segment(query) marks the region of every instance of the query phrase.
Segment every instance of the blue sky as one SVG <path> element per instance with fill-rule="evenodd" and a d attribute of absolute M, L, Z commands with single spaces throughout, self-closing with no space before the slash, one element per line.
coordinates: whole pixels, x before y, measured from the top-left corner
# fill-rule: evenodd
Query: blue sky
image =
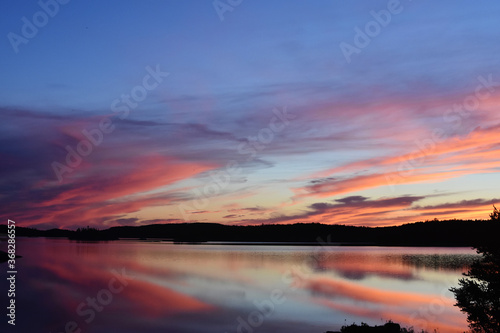
<path fill-rule="evenodd" d="M 0 5 L 1 54 L 0 99 L 2 169 L 0 192 L 5 203 L 1 215 L 38 228 L 127 225 L 192 221 L 243 224 L 313 222 L 365 225 L 391 225 L 431 218 L 483 218 L 497 200 L 500 161 L 497 141 L 499 93 L 499 4 L 495 2 L 417 1 L 244 1 L 219 16 L 211 1 L 71 1 L 62 5 L 54 1 L 43 2 L 54 15 L 50 17 L 37 2 L 5 2 Z M 145 90 L 147 95 L 122 118 L 111 106 L 116 99 Z M 368 37 L 370 42 L 346 59 L 340 46 L 344 42 L 356 48 L 356 28 L 365 32 L 370 23 L 379 29 Z M 76 152 L 78 145 L 92 149 L 74 168 L 67 163 L 68 146 Z M 30 22 L 47 17 L 33 37 L 23 37 L 24 17 Z M 152 90 L 142 88 L 153 70 L 170 73 Z M 290 115 L 284 126 L 270 126 L 277 113 Z M 385 26 L 376 22 L 372 12 L 391 15 Z M 239 174 L 223 176 L 229 162 L 238 164 Z M 114 127 L 110 133 L 101 132 L 100 121 L 109 121 Z M 13 46 L 12 33 L 28 42 Z M 96 145 L 83 134 L 84 130 L 96 134 Z M 229 181 L 221 185 L 214 181 L 214 173 Z"/>

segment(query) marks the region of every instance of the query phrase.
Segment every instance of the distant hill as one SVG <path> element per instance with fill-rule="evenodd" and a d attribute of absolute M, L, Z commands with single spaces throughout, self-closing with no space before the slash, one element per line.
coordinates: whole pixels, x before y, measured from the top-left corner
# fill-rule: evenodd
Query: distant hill
<path fill-rule="evenodd" d="M 96 240 L 108 240 L 124 238 L 144 239 L 148 238 L 174 241 L 179 243 L 226 242 L 307 243 L 315 244 L 360 245 L 411 246 L 472 246 L 497 239 L 500 231 L 500 222 L 489 220 L 449 220 L 441 221 L 435 220 L 388 227 L 362 227 L 339 225 L 329 225 L 317 223 L 303 223 L 280 225 L 234 226 L 211 223 L 160 224 L 141 226 L 123 226 L 94 231 L 91 236 Z M 41 237 L 64 237 L 73 239 L 90 240 L 75 231 L 54 229 L 44 231 L 31 228 L 16 227 L 16 236 Z M 7 233 L 7 225 L 0 225 L 0 233 Z"/>

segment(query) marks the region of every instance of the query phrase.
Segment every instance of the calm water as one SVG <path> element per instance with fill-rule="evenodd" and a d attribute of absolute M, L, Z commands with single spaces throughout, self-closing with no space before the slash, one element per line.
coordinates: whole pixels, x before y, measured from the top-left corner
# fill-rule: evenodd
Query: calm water
<path fill-rule="evenodd" d="M 381 324 L 390 319 L 408 326 L 432 330 L 437 327 L 440 332 L 461 332 L 467 328 L 465 317 L 454 305 L 453 295 L 447 289 L 454 286 L 476 254 L 472 249 L 460 248 L 319 247 L 309 246 L 178 245 L 156 242 L 121 241 L 104 243 L 81 243 L 64 240 L 35 238 L 37 239 L 18 239 L 18 253 L 24 256 L 18 260 L 16 300 L 17 304 L 16 330 L 12 330 L 4 318 L 0 325 L 0 331 L 13 332 L 107 332 L 218 332 L 281 332 L 322 333 L 326 330 L 335 330 L 346 324 L 365 322 L 372 324 Z M 7 293 L 6 280 L 2 279 L 0 287 Z"/>

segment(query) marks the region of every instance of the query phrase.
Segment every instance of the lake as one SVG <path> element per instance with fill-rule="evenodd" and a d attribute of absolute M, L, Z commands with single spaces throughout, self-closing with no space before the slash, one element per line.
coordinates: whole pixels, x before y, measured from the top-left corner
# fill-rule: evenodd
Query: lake
<path fill-rule="evenodd" d="M 442 332 L 462 332 L 467 329 L 466 316 L 455 307 L 453 294 L 447 290 L 456 284 L 476 255 L 474 249 L 464 248 L 355 247 L 240 245 L 181 245 L 169 243 L 126 240 L 96 243 L 70 241 L 62 239 L 17 238 L 17 252 L 24 257 L 17 260 L 16 303 L 16 332 L 93 332 L 97 333 L 156 332 L 251 333 L 255 332 L 322 333 L 327 330 L 338 330 L 342 325 L 363 322 L 380 325 L 390 320 L 409 326 Z M 14 331 L 5 318 L 0 325 L 1 331 Z M 4 294 L 9 289 L 4 278 L 0 283 Z"/>

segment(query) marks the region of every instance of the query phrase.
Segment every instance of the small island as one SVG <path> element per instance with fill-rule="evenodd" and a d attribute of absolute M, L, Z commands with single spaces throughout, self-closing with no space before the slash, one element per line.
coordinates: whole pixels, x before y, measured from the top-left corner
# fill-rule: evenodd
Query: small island
<path fill-rule="evenodd" d="M 87 226 L 86 228 L 79 228 L 68 236 L 68 239 L 72 240 L 87 241 L 99 241 L 116 240 L 119 238 L 115 235 L 111 234 L 105 230 L 102 231 L 96 228 L 91 227 Z"/>
<path fill-rule="evenodd" d="M 375 227 L 369 227 L 332 224 L 312 223 L 245 225 L 227 225 L 216 223 L 183 223 L 155 224 L 136 226 L 117 226 L 102 230 L 89 226 L 72 230 L 59 229 L 41 230 L 23 227 L 17 227 L 16 235 L 23 237 L 62 237 L 78 241 L 107 241 L 123 239 L 170 241 L 176 244 L 259 245 L 286 245 L 355 246 L 422 246 L 469 247 L 486 242 L 496 241 L 497 236 L 500 232 L 500 224 L 497 219 L 493 217 L 489 220 L 441 220 L 435 219 L 430 221 L 409 223 L 397 226 Z M 7 233 L 7 225 L 0 225 L 0 233 Z"/>
<path fill-rule="evenodd" d="M 1 251 L 0 249 L 0 263 L 7 262 L 7 261 L 12 258 L 10 258 L 8 253 L 4 251 Z M 16 255 L 15 258 L 20 258 L 23 256 Z"/>

